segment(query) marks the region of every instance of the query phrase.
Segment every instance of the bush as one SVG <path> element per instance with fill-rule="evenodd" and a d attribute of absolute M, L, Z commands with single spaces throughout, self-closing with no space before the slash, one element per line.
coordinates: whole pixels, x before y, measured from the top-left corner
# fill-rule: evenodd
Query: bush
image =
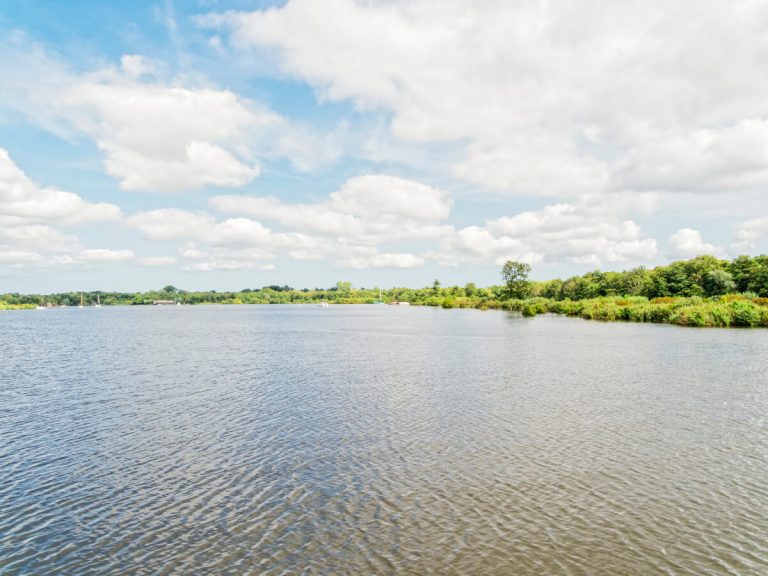
<path fill-rule="evenodd" d="M 528 304 L 528 305 L 523 306 L 522 313 L 523 317 L 535 317 L 537 314 L 537 309 L 535 305 Z"/>
<path fill-rule="evenodd" d="M 743 301 L 749 299 L 745 295 L 739 294 L 727 294 L 720 297 L 720 301 L 725 302 L 739 301 Z"/>
<path fill-rule="evenodd" d="M 653 304 L 669 304 L 673 303 L 678 299 L 671 297 L 658 297 L 651 300 L 652 305 Z"/>
<path fill-rule="evenodd" d="M 707 310 L 700 306 L 687 306 L 677 309 L 670 319 L 670 323 L 686 326 L 693 326 L 700 327 L 713 325 L 713 321 Z"/>
<path fill-rule="evenodd" d="M 748 326 L 750 327 L 760 325 L 762 321 L 762 314 L 760 308 L 748 301 L 733 301 L 730 305 L 732 313 L 733 324 L 737 326 Z"/>
<path fill-rule="evenodd" d="M 729 327 L 732 322 L 732 318 L 731 309 L 727 306 L 716 304 L 711 307 L 711 315 L 714 326 Z"/>

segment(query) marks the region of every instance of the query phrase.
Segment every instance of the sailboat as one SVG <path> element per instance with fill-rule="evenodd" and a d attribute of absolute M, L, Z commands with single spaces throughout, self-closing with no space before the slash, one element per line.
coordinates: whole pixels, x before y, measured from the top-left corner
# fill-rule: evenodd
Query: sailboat
<path fill-rule="evenodd" d="M 84 308 L 83 299 L 83 295 L 81 291 L 80 298 L 80 303 L 79 308 Z"/>
<path fill-rule="evenodd" d="M 100 308 L 101 307 L 99 295 L 97 293 L 97 302 L 94 306 L 98 308 Z"/>
<path fill-rule="evenodd" d="M 379 296 L 378 300 L 374 301 L 374 304 L 384 304 L 384 302 L 382 298 L 382 292 L 380 288 L 379 289 Z"/>

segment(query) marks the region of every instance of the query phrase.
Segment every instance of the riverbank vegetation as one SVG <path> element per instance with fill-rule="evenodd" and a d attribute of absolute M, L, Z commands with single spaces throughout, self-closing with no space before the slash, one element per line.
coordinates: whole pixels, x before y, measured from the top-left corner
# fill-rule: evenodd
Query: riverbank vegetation
<path fill-rule="evenodd" d="M 103 305 L 151 305 L 156 303 L 205 304 L 310 304 L 324 302 L 339 304 L 363 304 L 405 302 L 412 304 L 448 308 L 470 308 L 514 310 L 528 317 L 544 313 L 554 313 L 596 320 L 668 323 L 689 326 L 768 326 L 768 255 L 754 257 L 742 256 L 730 261 L 705 255 L 652 269 L 636 268 L 621 272 L 602 272 L 598 270 L 563 280 L 529 281 L 530 267 L 525 263 L 507 262 L 502 269 L 503 285 L 479 287 L 472 283 L 461 286 L 442 287 L 438 280 L 426 288 L 353 288 L 349 282 L 339 282 L 331 288 L 298 289 L 275 285 L 237 291 L 186 291 L 170 285 L 160 290 L 140 293 L 116 292 L 72 292 L 44 295 L 0 294 L 0 309 L 70 306 L 93 305 L 98 301 Z"/>

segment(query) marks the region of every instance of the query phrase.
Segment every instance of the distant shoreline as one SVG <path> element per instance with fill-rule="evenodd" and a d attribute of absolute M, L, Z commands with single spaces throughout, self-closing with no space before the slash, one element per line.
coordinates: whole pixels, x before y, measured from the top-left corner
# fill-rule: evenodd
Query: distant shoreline
<path fill-rule="evenodd" d="M 460 308 L 468 309 L 517 311 L 527 318 L 549 313 L 591 320 L 664 324 L 697 327 L 768 327 L 768 298 L 751 298 L 741 295 L 727 295 L 721 297 L 705 299 L 700 297 L 658 298 L 651 300 L 641 297 L 605 297 L 573 301 L 541 298 L 500 300 L 462 297 L 447 297 L 418 302 L 403 302 L 416 306 L 440 307 L 445 309 Z M 390 305 L 395 302 L 375 302 L 352 299 L 267 302 L 196 302 L 182 304 L 187 306 L 273 305 L 282 304 L 315 306 L 323 302 L 333 305 Z M 175 304 L 137 304 L 122 302 L 103 303 L 104 307 L 175 307 Z M 8 304 L 0 301 L 0 310 L 32 310 L 40 308 L 33 304 Z M 57 310 L 63 306 L 49 306 L 45 310 Z M 79 308 L 68 304 L 65 308 Z M 83 308 L 97 308 L 92 304 Z"/>

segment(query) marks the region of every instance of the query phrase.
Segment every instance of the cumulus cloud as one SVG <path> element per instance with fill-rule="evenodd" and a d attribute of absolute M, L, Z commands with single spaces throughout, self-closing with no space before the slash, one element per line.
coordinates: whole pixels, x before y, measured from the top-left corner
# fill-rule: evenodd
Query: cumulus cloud
<path fill-rule="evenodd" d="M 80 260 L 88 262 L 120 262 L 134 259 L 135 256 L 132 250 L 125 249 L 121 250 L 101 249 L 87 249 L 79 252 L 78 256 Z"/>
<path fill-rule="evenodd" d="M 731 247 L 735 250 L 741 250 L 748 251 L 754 247 L 759 240 L 768 234 L 768 218 L 757 218 L 748 220 L 737 225 L 734 230 L 734 241 Z"/>
<path fill-rule="evenodd" d="M 37 184 L 32 180 L 15 164 L 6 150 L 0 147 L 0 263 L 13 266 L 43 266 L 126 260 L 133 259 L 133 253 L 129 250 L 87 249 L 75 235 L 62 233 L 56 226 L 70 226 L 82 224 L 117 221 L 122 217 L 121 210 L 113 204 L 88 202 L 76 194 Z"/>
<path fill-rule="evenodd" d="M 591 0 L 574 3 L 502 2 L 395 0 L 388 2 L 289 0 L 283 6 L 250 12 L 211 13 L 198 19 L 200 26 L 228 35 L 229 45 L 273 59 L 280 70 L 312 84 L 321 100 L 350 101 L 363 110 L 380 110 L 391 115 L 390 133 L 397 141 L 431 143 L 451 141 L 463 143 L 464 151 L 451 167 L 458 178 L 509 193 L 572 197 L 595 193 L 638 190 L 716 192 L 750 189 L 768 184 L 768 114 L 765 107 L 768 80 L 763 71 L 768 52 L 762 33 L 768 26 L 768 11 L 760 2 L 648 2 L 637 0 L 612 4 Z"/>
<path fill-rule="evenodd" d="M 688 228 L 684 228 L 671 235 L 669 239 L 671 247 L 672 257 L 689 258 L 701 255 L 712 255 L 720 257 L 724 257 L 724 250 L 720 247 L 705 242 L 700 232 L 694 229 Z"/>
<path fill-rule="evenodd" d="M 349 258 L 342 258 L 337 263 L 337 267 L 342 268 L 357 269 L 380 268 L 396 268 L 403 269 L 412 268 L 420 266 L 424 263 L 423 259 L 411 253 L 378 253 L 365 256 L 357 256 Z"/>
<path fill-rule="evenodd" d="M 62 233 L 49 225 L 29 224 L 27 225 L 6 226 L 0 225 L 0 263 L 18 267 L 27 266 L 53 266 L 97 263 L 124 262 L 134 259 L 134 254 L 131 250 L 93 249 L 86 248 L 76 236 Z"/>
<path fill-rule="evenodd" d="M 127 225 L 139 229 L 149 240 L 181 240 L 186 242 L 179 254 L 186 262 L 184 269 L 192 271 L 230 270 L 255 267 L 258 261 L 273 258 L 278 251 L 298 260 L 333 259 L 336 267 L 359 269 L 370 268 L 410 268 L 422 265 L 425 259 L 411 252 L 380 250 L 381 245 L 417 239 L 423 240 L 436 239 L 451 233 L 453 228 L 440 223 L 450 215 L 451 201 L 448 193 L 421 183 L 385 175 L 365 175 L 350 179 L 324 200 L 311 204 L 289 204 L 272 197 L 220 196 L 210 199 L 211 206 L 221 212 L 234 213 L 234 217 L 218 220 L 211 214 L 170 208 L 138 213 L 126 218 Z M 276 232 L 262 224 L 262 220 L 276 222 L 288 230 Z"/>
<path fill-rule="evenodd" d="M 209 203 L 219 211 L 248 215 L 274 221 L 303 233 L 307 232 L 329 240 L 292 251 L 294 258 L 309 259 L 335 254 L 340 255 L 336 265 L 353 268 L 374 267 L 402 268 L 419 266 L 428 258 L 446 265 L 457 265 L 463 262 L 495 264 L 511 259 L 535 262 L 565 259 L 575 263 L 592 264 L 646 261 L 658 256 L 656 240 L 642 236 L 640 225 L 625 216 L 629 213 L 651 213 L 656 205 L 657 194 L 648 193 L 585 195 L 575 203 L 562 203 L 487 221 L 484 226 L 468 226 L 457 230 L 444 222 L 451 210 L 450 196 L 441 190 L 411 181 L 380 175 L 370 175 L 351 179 L 326 199 L 313 204 L 288 204 L 274 198 L 235 196 L 213 197 Z M 439 243 L 439 248 L 427 250 L 424 254 L 380 252 L 378 247 L 389 242 L 415 238 Z"/>
<path fill-rule="evenodd" d="M 138 213 L 125 219 L 126 225 L 139 229 L 149 240 L 195 240 L 223 246 L 256 245 L 271 243 L 275 237 L 270 230 L 258 222 L 245 218 L 231 218 L 218 223 L 212 215 L 205 213 L 196 213 L 173 208 Z"/>
<path fill-rule="evenodd" d="M 620 263 L 649 260 L 657 256 L 656 240 L 643 237 L 641 227 L 633 221 L 622 217 L 632 206 L 649 208 L 655 199 L 651 196 L 636 195 L 633 202 L 625 203 L 623 197 L 617 196 L 585 198 L 574 204 L 563 203 L 547 206 L 540 210 L 523 212 L 513 216 L 489 220 L 484 227 L 471 226 L 460 229 L 443 241 L 442 250 L 432 255 L 447 265 L 456 265 L 465 261 L 502 263 L 509 259 L 535 263 L 545 261 L 567 260 L 575 263 L 596 265 L 604 263 Z"/>
<path fill-rule="evenodd" d="M 265 107 L 231 92 L 183 79 L 164 77 L 162 64 L 137 55 L 123 55 L 119 68 L 104 68 L 85 74 L 74 73 L 39 47 L 18 36 L 0 53 L 0 64 L 10 78 L 0 98 L 3 106 L 25 113 L 31 120 L 59 133 L 74 131 L 91 137 L 103 153 L 106 171 L 118 180 L 123 190 L 169 193 L 195 190 L 206 186 L 239 187 L 259 176 L 260 166 L 255 157 L 288 157 L 300 169 L 309 169 L 335 158 L 339 154 L 332 135 L 323 139 L 306 128 L 295 124 Z"/>
<path fill-rule="evenodd" d="M 175 264 L 178 260 L 174 257 L 162 256 L 157 256 L 153 257 L 146 257 L 138 259 L 137 263 L 143 266 L 154 267 L 158 267 L 171 265 Z"/>
<path fill-rule="evenodd" d="M 61 96 L 61 104 L 77 107 L 84 111 L 83 116 L 75 117 L 79 128 L 93 137 L 106 156 L 105 164 L 108 172 L 119 180 L 124 190 L 172 192 L 192 190 L 208 185 L 223 186 L 240 186 L 254 179 L 259 173 L 259 167 L 245 161 L 233 150 L 239 142 L 244 142 L 245 134 L 272 120 L 271 114 L 249 109 L 248 105 L 231 92 L 201 88 L 197 89 L 143 83 L 111 72 L 76 80 Z"/>
<path fill-rule="evenodd" d="M 327 199 L 313 204 L 289 204 L 272 197 L 222 196 L 213 197 L 210 201 L 211 206 L 220 212 L 249 215 L 262 219 L 271 220 L 301 232 L 346 238 L 361 244 L 373 244 L 396 240 L 438 238 L 450 229 L 440 223 L 450 214 L 451 200 L 446 192 L 418 182 L 390 176 L 377 174 L 360 176 L 348 179 L 339 190 L 331 193 Z"/>
<path fill-rule="evenodd" d="M 186 271 L 208 272 L 212 271 L 250 269 L 259 266 L 260 261 L 274 258 L 276 250 L 288 250 L 313 244 L 302 234 L 276 233 L 258 222 L 247 218 L 231 218 L 218 222 L 213 215 L 170 208 L 137 213 L 125 219 L 126 225 L 137 229 L 149 240 L 162 241 L 185 241 L 178 252 L 182 262 L 182 269 Z M 160 258 L 149 262 L 139 262 L 145 265 L 159 265 L 175 262 L 175 259 Z"/>
<path fill-rule="evenodd" d="M 79 224 L 91 222 L 104 222 L 118 220 L 121 216 L 121 211 L 116 205 L 105 203 L 89 203 L 76 194 L 38 185 L 33 181 L 13 162 L 7 150 L 0 148 L 0 222 L 15 224 L 41 222 L 54 222 L 60 224 Z"/>

